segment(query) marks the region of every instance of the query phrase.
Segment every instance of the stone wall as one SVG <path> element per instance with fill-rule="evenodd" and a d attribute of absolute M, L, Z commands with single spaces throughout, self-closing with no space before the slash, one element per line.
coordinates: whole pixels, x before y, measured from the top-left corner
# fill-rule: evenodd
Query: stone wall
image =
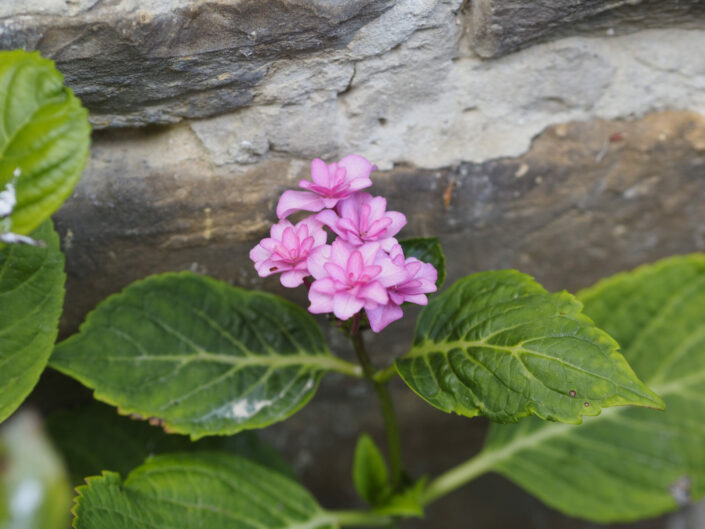
<path fill-rule="evenodd" d="M 72 332 L 87 312 L 103 297 L 150 273 L 186 269 L 207 273 L 239 285 L 282 293 L 275 280 L 259 280 L 246 257 L 249 250 L 269 229 L 278 195 L 306 174 L 311 157 L 332 160 L 352 152 L 363 154 L 380 166 L 373 191 L 388 196 L 392 208 L 404 210 L 410 220 L 406 235 L 439 235 L 448 255 L 449 281 L 482 269 L 514 267 L 534 275 L 550 289 L 579 289 L 603 276 L 672 254 L 705 249 L 705 2 L 696 0 L 345 0 L 12 0 L 0 3 L 0 48 L 36 48 L 55 60 L 90 111 L 95 129 L 92 157 L 77 191 L 55 218 L 67 255 L 69 278 L 64 333 Z M 348 455 L 360 429 L 381 433 L 373 399 L 362 384 L 331 378 L 311 404 L 291 420 L 267 430 L 265 435 L 287 451 L 305 480 L 328 507 L 353 505 Z M 488 477 L 436 505 L 427 520 L 407 527 L 508 527 L 596 527 L 559 516 L 497 477 Z M 480 445 L 486 423 L 447 416 L 434 410 L 399 386 L 395 394 L 411 447 L 405 458 L 414 472 L 438 472 L 471 455 Z M 371 344 L 386 360 L 404 350 L 413 321 L 394 324 Z M 696 510 L 671 519 L 644 523 L 641 527 L 698 527 Z M 344 356 L 351 353 L 333 332 L 329 338 Z M 301 293 L 283 293 L 302 302 Z"/>

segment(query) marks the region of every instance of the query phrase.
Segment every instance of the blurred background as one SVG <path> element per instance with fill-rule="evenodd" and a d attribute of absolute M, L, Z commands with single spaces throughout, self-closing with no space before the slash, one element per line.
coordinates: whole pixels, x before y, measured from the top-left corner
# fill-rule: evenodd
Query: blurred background
<path fill-rule="evenodd" d="M 333 161 L 349 153 L 361 153 L 379 166 L 371 192 L 387 196 L 390 208 L 403 211 L 409 220 L 402 236 L 439 236 L 447 256 L 448 284 L 465 274 L 488 269 L 515 268 L 533 275 L 549 289 L 575 291 L 613 273 L 670 255 L 705 250 L 705 2 L 696 0 L 258 0 L 3 0 L 0 4 L 0 49 L 36 49 L 55 60 L 70 86 L 90 110 L 94 131 L 92 157 L 74 195 L 54 217 L 67 258 L 68 290 L 61 334 L 70 335 L 99 300 L 148 274 L 190 268 L 247 288 L 262 288 L 305 303 L 303 292 L 282 291 L 277 280 L 260 280 L 246 255 L 275 221 L 274 207 L 281 192 L 306 176 L 312 157 Z M 51 415 L 59 409 L 92 413 L 90 392 L 49 370 L 26 405 L 0 432 L 0 489 L 8 501 L 0 505 L 0 519 L 12 510 L 15 522 L 3 529 L 43 529 L 41 517 L 67 510 L 78 471 L 64 465 L 91 456 L 53 429 Z M 292 419 L 264 430 L 260 436 L 283 453 L 294 472 L 327 508 L 359 507 L 349 474 L 355 440 L 362 430 L 382 441 L 382 428 L 374 397 L 363 382 L 328 376 L 314 400 Z M 490 474 L 431 506 L 425 521 L 407 522 L 407 528 L 596 528 L 601 526 L 561 516 L 500 477 Z M 482 445 L 487 422 L 442 414 L 397 384 L 393 388 L 406 445 L 405 461 L 411 472 L 436 474 L 473 455 Z M 376 364 L 383 367 L 409 346 L 414 312 L 369 342 Z M 705 527 L 705 507 L 694 505 L 672 516 L 631 525 L 640 528 L 692 529 Z M 328 340 L 337 354 L 352 359 L 348 344 L 331 329 Z M 106 407 L 96 412 L 107 421 L 124 421 Z"/>

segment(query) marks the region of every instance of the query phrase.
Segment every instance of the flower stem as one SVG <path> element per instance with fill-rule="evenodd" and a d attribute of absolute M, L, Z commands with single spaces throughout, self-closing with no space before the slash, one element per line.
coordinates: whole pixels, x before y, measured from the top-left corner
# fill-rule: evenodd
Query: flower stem
<path fill-rule="evenodd" d="M 394 490 L 400 485 L 402 476 L 402 462 L 400 436 L 392 400 L 386 381 L 382 382 L 375 380 L 375 369 L 367 354 L 362 335 L 359 331 L 360 314 L 358 313 L 354 318 L 350 333 L 357 357 L 362 367 L 364 375 L 372 384 L 377 395 L 380 405 L 386 433 L 390 468 Z"/>
<path fill-rule="evenodd" d="M 392 379 L 397 373 L 395 363 L 385 368 L 379 370 L 374 374 L 374 378 L 375 382 L 381 383 L 385 383 Z"/>

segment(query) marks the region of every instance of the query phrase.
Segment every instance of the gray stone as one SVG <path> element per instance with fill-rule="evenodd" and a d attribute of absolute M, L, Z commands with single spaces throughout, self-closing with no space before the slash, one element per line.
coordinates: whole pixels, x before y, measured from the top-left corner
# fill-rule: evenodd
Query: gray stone
<path fill-rule="evenodd" d="M 656 27 L 680 27 L 701 28 L 705 26 L 705 3 L 700 0 L 681 0 L 674 2 L 659 0 L 540 0 L 529 2 L 510 0 L 475 0 L 469 4 L 468 25 L 474 51 L 485 58 L 501 56 L 542 40 L 550 40 L 575 34 L 606 31 L 608 35 L 621 34 L 637 30 Z"/>
<path fill-rule="evenodd" d="M 503 156 L 517 156 L 528 148 L 532 138 L 548 125 L 567 121 L 640 115 L 665 108 L 685 108 L 705 113 L 705 54 L 690 53 L 705 42 L 705 31 L 685 30 L 650 30 L 608 39 L 574 37 L 538 45 L 490 62 L 471 56 L 456 56 L 460 32 L 455 13 L 441 4 L 423 15 L 427 25 L 387 52 L 351 63 L 304 60 L 277 76 L 269 76 L 254 90 L 258 94 L 252 106 L 214 118 L 196 121 L 189 124 L 215 164 L 226 166 L 259 162 L 283 156 L 296 158 L 335 157 L 358 151 L 386 169 L 405 164 L 429 168 L 443 167 L 465 161 L 479 162 Z M 361 30 L 350 46 L 380 25 L 386 25 L 396 7 Z M 259 104 L 263 93 L 267 94 L 266 103 Z M 315 86 L 311 79 L 327 80 Z M 275 97 L 289 97 L 289 103 Z"/>
<path fill-rule="evenodd" d="M 376 0 L 349 2 L 224 1 L 200 3 L 152 1 L 140 3 L 122 0 L 114 7 L 104 4 L 49 4 L 51 15 L 31 14 L 17 2 L 1 7 L 16 14 L 0 19 L 0 42 L 26 43 L 54 55 L 66 70 L 70 82 L 91 109 L 96 127 L 172 122 L 192 115 L 188 148 L 206 149 L 207 162 L 238 172 L 251 165 L 284 158 L 338 157 L 354 151 L 376 160 L 383 170 L 410 163 L 417 167 L 440 168 L 466 161 L 480 162 L 503 156 L 516 156 L 527 150 L 533 137 L 550 124 L 576 120 L 637 116 L 671 107 L 705 112 L 705 54 L 691 52 L 702 47 L 705 29 L 651 29 L 623 35 L 560 38 L 488 62 L 477 57 L 468 44 L 462 0 Z M 634 29 L 648 27 L 668 18 L 642 16 L 633 20 Z M 132 31 L 128 21 L 136 21 L 151 30 Z M 277 19 L 284 5 L 292 7 L 289 18 Z M 201 13 L 196 22 L 185 24 L 186 13 Z M 257 38 L 248 35 L 253 23 L 262 26 Z M 664 13 L 673 2 L 662 2 L 653 13 Z M 698 26 L 705 17 L 693 17 L 691 26 Z M 253 19 L 237 15 L 247 9 Z M 225 23 L 233 25 L 229 31 L 220 31 Z M 217 19 L 209 26 L 200 18 Z M 691 2 L 679 2 L 678 6 L 697 6 Z"/>
<path fill-rule="evenodd" d="M 297 59 L 313 53 L 345 46 L 359 28 L 391 7 L 392 0 L 358 0 L 342 3 L 329 0 L 220 0 L 205 2 L 154 0 L 143 2 L 120 0 L 116 2 L 86 1 L 77 4 L 55 1 L 44 7 L 36 2 L 11 2 L 0 7 L 0 49 L 22 48 L 39 50 L 46 56 L 55 60 L 69 84 L 91 110 L 92 120 L 97 127 L 175 122 L 183 118 L 203 117 L 239 108 L 253 101 L 252 88 L 262 80 L 274 59 Z"/>

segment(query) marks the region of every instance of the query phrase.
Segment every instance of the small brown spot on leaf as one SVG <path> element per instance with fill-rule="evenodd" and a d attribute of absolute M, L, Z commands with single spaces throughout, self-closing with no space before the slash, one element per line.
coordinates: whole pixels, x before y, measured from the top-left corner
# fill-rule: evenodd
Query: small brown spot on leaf
<path fill-rule="evenodd" d="M 586 401 L 585 403 L 584 401 L 584 405 L 586 408 L 590 406 L 590 403 Z"/>
<path fill-rule="evenodd" d="M 570 390 L 569 392 L 569 396 L 572 397 L 576 397 L 576 393 L 577 394 L 575 390 Z"/>
<path fill-rule="evenodd" d="M 163 421 L 160 419 L 156 417 L 150 417 L 148 420 L 149 424 L 153 426 L 161 426 L 163 425 Z"/>

